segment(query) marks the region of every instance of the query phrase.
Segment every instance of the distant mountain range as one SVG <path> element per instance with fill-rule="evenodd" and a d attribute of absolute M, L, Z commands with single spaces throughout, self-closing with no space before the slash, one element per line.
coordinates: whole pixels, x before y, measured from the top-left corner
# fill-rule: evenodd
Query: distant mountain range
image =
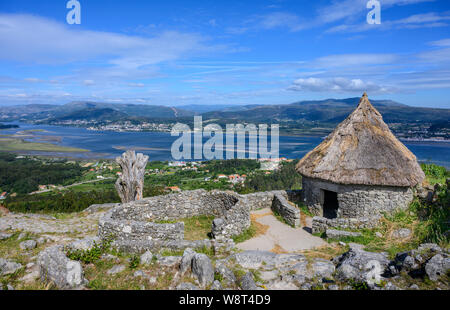
<path fill-rule="evenodd" d="M 215 111 L 204 113 L 203 115 L 205 119 L 216 119 L 245 120 L 255 122 L 288 122 L 301 120 L 323 122 L 332 124 L 341 122 L 355 109 L 359 102 L 360 98 L 337 99 L 331 99 L 311 101 L 302 101 L 284 105 L 274 105 L 244 106 L 235 111 Z M 419 122 L 432 122 L 430 123 L 445 121 L 450 118 L 450 109 L 425 108 L 413 107 L 395 102 L 390 100 L 371 100 L 371 102 L 382 114 L 385 121 L 390 122 L 406 122 L 410 121 Z"/>
<path fill-rule="evenodd" d="M 37 105 L 39 104 L 4 107 L 0 107 L 0 119 L 7 120 L 26 120 L 45 122 L 50 122 L 69 120 L 114 121 L 132 119 L 174 119 L 180 117 L 194 116 L 194 112 L 178 108 L 154 105 L 120 104 L 116 104 L 92 102 L 72 102 L 64 105 Z"/>
<path fill-rule="evenodd" d="M 80 120 L 98 122 L 111 122 L 125 120 L 144 121 L 153 120 L 168 121 L 185 120 L 196 115 L 202 115 L 205 120 L 217 120 L 220 124 L 227 121 L 258 122 L 308 122 L 332 124 L 337 124 L 355 109 L 359 102 L 359 97 L 343 99 L 332 99 L 296 102 L 291 104 L 277 105 L 244 105 L 240 106 L 226 105 L 187 105 L 179 107 L 172 107 L 152 105 L 100 103 L 96 102 L 73 102 L 63 105 L 40 105 L 36 104 L 30 105 L 0 107 L 0 121 L 29 121 L 43 123 L 49 123 Z M 382 113 L 385 121 L 389 123 L 396 123 L 423 122 L 435 124 L 447 123 L 450 118 L 450 109 L 427 108 L 413 107 L 388 100 L 371 100 L 372 104 Z"/>

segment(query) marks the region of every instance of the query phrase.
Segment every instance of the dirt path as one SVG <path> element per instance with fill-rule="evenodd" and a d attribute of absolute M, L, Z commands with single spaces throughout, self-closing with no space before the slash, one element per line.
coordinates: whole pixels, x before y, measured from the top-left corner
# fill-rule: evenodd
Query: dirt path
<path fill-rule="evenodd" d="M 267 230 L 264 234 L 251 239 L 237 245 L 238 248 L 242 250 L 259 250 L 270 251 L 278 253 L 287 252 L 294 252 L 302 250 L 310 249 L 327 244 L 321 238 L 313 236 L 310 232 L 307 231 L 307 227 L 310 226 L 311 219 L 302 220 L 302 227 L 298 228 L 293 228 L 284 223 L 281 222 L 275 217 L 270 209 L 264 209 L 252 212 L 252 217 L 260 224 L 268 226 Z"/>

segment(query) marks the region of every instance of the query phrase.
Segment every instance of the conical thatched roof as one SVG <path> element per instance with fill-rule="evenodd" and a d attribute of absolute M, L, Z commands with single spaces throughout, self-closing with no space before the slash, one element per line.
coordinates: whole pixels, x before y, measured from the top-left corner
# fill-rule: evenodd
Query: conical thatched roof
<path fill-rule="evenodd" d="M 415 157 L 392 133 L 382 118 L 381 114 L 371 105 L 365 92 L 357 108 L 318 146 L 301 159 L 297 166 L 297 171 L 306 177 L 317 178 L 341 184 L 356 184 L 412 187 L 422 182 L 425 176 Z"/>

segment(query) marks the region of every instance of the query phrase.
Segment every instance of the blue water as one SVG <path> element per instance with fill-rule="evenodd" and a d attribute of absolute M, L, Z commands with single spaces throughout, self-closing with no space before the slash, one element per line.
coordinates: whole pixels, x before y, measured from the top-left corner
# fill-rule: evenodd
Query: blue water
<path fill-rule="evenodd" d="M 12 134 L 22 130 L 37 129 L 42 129 L 46 131 L 37 133 L 38 136 L 54 136 L 63 138 L 58 144 L 61 145 L 91 150 L 86 153 L 56 153 L 34 152 L 35 154 L 67 156 L 81 158 L 114 158 L 121 155 L 124 151 L 113 147 L 128 148 L 146 148 L 138 151 L 150 156 L 150 160 L 172 160 L 171 153 L 171 145 L 179 137 L 172 137 L 169 133 L 153 132 L 115 132 L 89 131 L 83 128 L 42 125 L 18 124 L 21 128 L 15 129 L 2 130 L 0 134 Z M 446 142 L 403 142 L 415 155 L 422 162 L 435 163 L 450 168 L 450 143 Z M 310 137 L 280 136 L 280 157 L 293 158 L 291 159 L 301 158 L 308 152 L 318 145 L 322 141 L 321 137 Z"/>

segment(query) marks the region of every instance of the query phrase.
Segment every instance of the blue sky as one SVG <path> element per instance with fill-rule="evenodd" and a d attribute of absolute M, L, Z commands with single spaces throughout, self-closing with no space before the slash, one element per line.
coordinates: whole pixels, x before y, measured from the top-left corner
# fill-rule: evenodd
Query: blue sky
<path fill-rule="evenodd" d="M 388 98 L 414 106 L 450 108 L 450 2 L 446 0 L 381 0 L 381 25 L 369 25 L 366 21 L 368 0 L 311 1 L 301 0 L 191 1 L 81 0 L 81 25 L 66 24 L 66 0 L 0 0 L 0 105 L 39 103 L 62 104 L 77 100 L 87 100 L 105 102 L 158 104 L 176 106 L 190 104 L 285 104 L 308 99 L 343 98 L 360 96 L 366 90 L 372 99 Z"/>

